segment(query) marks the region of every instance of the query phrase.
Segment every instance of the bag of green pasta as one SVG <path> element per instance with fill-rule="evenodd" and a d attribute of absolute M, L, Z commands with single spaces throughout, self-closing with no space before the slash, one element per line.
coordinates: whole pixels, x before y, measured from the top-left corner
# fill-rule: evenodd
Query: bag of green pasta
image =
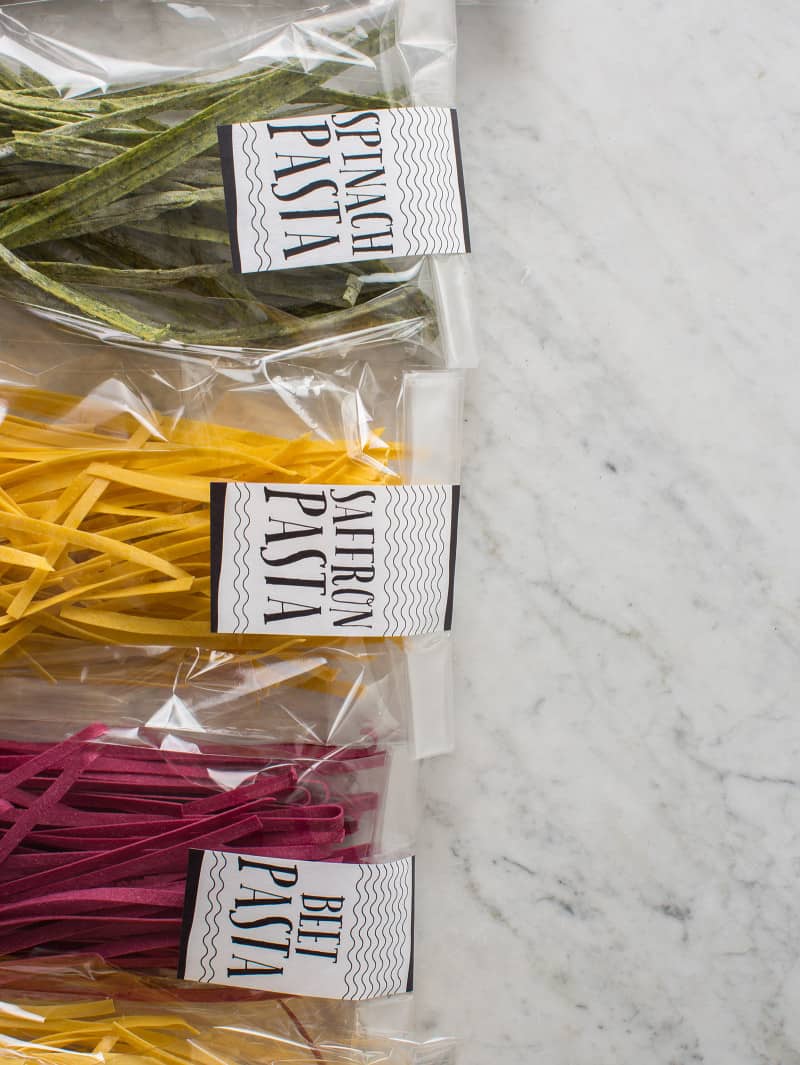
<path fill-rule="evenodd" d="M 455 0 L 341 0 L 320 6 L 297 0 L 255 0 L 168 4 L 152 0 L 23 0 L 0 6 L 0 294 L 66 326 L 114 343 L 214 354 L 224 352 L 275 356 L 379 343 L 388 337 L 426 343 L 445 364 L 465 366 L 473 361 L 466 260 L 469 240 L 454 97 Z"/>

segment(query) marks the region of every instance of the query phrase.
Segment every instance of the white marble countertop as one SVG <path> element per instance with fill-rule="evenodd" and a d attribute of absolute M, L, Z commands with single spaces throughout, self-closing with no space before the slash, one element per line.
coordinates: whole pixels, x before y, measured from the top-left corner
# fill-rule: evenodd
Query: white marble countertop
<path fill-rule="evenodd" d="M 463 1065 L 790 1065 L 800 1063 L 800 615 L 798 608 L 800 301 L 798 178 L 800 20 L 795 2 L 621 0 L 595 6 L 581 0 L 541 0 L 529 8 L 472 8 L 462 15 L 462 114 L 485 361 L 470 385 L 457 625 L 460 651 L 458 754 L 425 766 L 425 817 L 419 867 L 418 988 L 424 1029 L 463 1036 Z"/>

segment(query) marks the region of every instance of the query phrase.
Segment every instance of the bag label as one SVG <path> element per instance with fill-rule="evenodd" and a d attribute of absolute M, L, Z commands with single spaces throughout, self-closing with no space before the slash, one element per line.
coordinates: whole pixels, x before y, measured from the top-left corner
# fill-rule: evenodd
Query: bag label
<path fill-rule="evenodd" d="M 192 851 L 190 855 L 178 978 L 206 983 L 229 985 L 272 992 L 361 1001 L 413 990 L 414 859 L 409 857 L 385 863 L 355 864 L 292 860 L 214 851 Z"/>
<path fill-rule="evenodd" d="M 303 485 L 230 482 L 211 484 L 211 632 L 230 633 L 376 637 L 422 635 L 451 629 L 459 492 L 457 485 Z"/>
<path fill-rule="evenodd" d="M 469 252 L 470 244 L 456 111 L 435 107 L 408 107 L 312 116 L 295 116 L 218 127 L 218 135 L 234 270 L 244 273 L 412 256 Z"/>

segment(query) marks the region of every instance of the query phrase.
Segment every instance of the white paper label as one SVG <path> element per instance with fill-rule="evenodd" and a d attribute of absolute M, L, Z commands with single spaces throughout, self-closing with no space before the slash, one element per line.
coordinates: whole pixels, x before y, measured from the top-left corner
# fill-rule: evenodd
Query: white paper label
<path fill-rule="evenodd" d="M 469 252 L 469 236 L 456 114 L 447 108 L 409 107 L 313 116 L 296 116 L 218 127 L 220 150 L 234 269 L 243 273 L 432 254 Z"/>
<path fill-rule="evenodd" d="M 386 863 L 352 864 L 291 860 L 212 851 L 192 851 L 188 873 L 179 977 L 204 983 L 225 984 L 271 992 L 350 1000 L 366 1000 L 411 991 L 413 982 L 414 859 L 410 857 Z"/>
<path fill-rule="evenodd" d="M 451 622 L 459 488 L 440 485 L 398 485 L 386 486 L 258 484 L 236 482 L 211 485 L 211 628 L 212 632 L 365 637 L 420 635 L 449 630 Z"/>

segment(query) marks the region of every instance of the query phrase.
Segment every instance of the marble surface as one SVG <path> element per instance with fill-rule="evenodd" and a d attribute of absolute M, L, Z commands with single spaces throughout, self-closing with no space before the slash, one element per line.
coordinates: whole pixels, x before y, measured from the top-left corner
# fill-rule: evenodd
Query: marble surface
<path fill-rule="evenodd" d="M 800 1062 L 800 763 L 798 556 L 800 425 L 798 178 L 800 17 L 791 0 L 689 2 L 540 0 L 529 7 L 466 8 L 462 17 L 461 113 L 470 190 L 484 362 L 470 386 L 459 599 L 458 753 L 425 766 L 417 984 L 423 1028 L 464 1037 L 463 1065 L 792 1065 Z"/>

